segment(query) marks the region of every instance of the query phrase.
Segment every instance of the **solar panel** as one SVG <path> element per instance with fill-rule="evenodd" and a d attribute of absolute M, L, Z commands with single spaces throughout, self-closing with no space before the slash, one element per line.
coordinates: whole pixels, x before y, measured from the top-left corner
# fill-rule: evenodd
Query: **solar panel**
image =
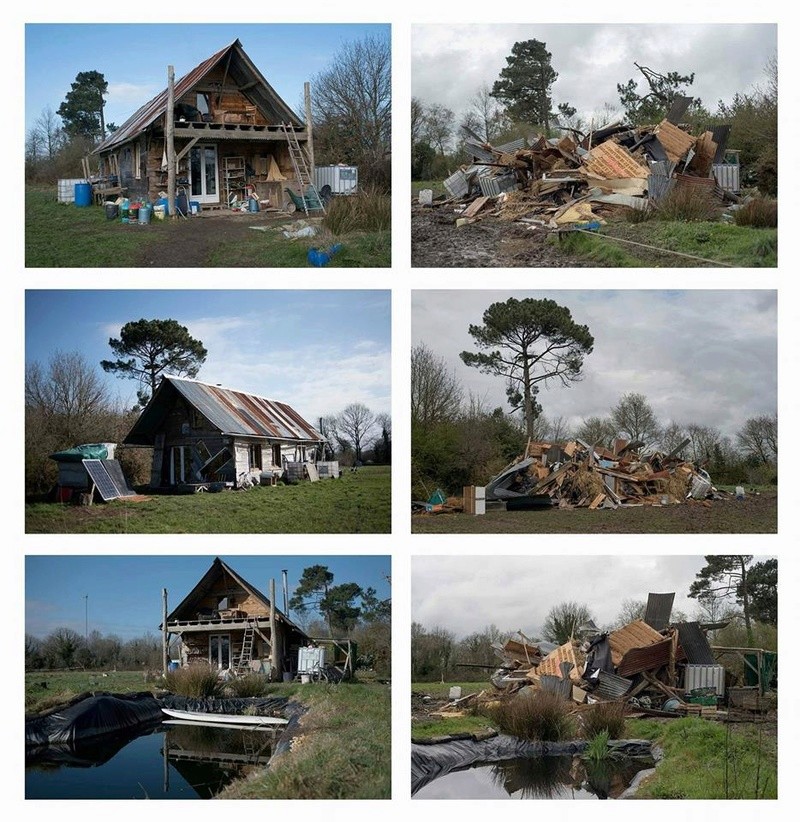
<path fill-rule="evenodd" d="M 136 492 L 129 486 L 118 460 L 112 459 L 103 460 L 103 465 L 113 482 L 119 493 L 119 496 L 125 497 L 130 496 L 135 496 Z"/>
<path fill-rule="evenodd" d="M 122 490 L 118 488 L 116 482 L 107 469 L 105 464 L 107 461 L 96 459 L 84 459 L 82 462 L 104 501 L 109 501 L 117 498 L 121 496 L 127 496 L 131 495 L 126 487 Z"/>

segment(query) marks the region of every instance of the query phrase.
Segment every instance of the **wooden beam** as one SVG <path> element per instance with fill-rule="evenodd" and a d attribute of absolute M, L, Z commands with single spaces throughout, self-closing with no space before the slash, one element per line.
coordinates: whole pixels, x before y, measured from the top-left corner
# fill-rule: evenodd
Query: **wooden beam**
<path fill-rule="evenodd" d="M 176 218 L 176 194 L 177 164 L 174 141 L 175 135 L 174 112 L 175 97 L 174 66 L 168 65 L 168 93 L 165 125 L 166 129 L 166 147 L 168 174 L 168 210 L 170 218 Z"/>
<path fill-rule="evenodd" d="M 168 629 L 167 624 L 168 604 L 168 593 L 166 588 L 162 588 L 162 675 L 166 676 L 168 669 Z"/>
<path fill-rule="evenodd" d="M 310 82 L 304 82 L 304 98 L 306 126 L 307 137 L 306 148 L 309 160 L 309 167 L 313 183 L 315 165 L 313 141 L 312 103 L 311 97 Z"/>
<path fill-rule="evenodd" d="M 279 661 L 277 657 L 276 627 L 275 602 L 276 590 L 275 581 L 273 577 L 270 581 L 270 632 L 271 640 L 270 649 L 270 656 L 271 676 L 274 671 L 276 675 L 279 671 Z"/>
<path fill-rule="evenodd" d="M 199 135 L 191 138 L 189 142 L 177 155 L 175 159 L 177 164 L 183 158 L 200 139 Z"/>

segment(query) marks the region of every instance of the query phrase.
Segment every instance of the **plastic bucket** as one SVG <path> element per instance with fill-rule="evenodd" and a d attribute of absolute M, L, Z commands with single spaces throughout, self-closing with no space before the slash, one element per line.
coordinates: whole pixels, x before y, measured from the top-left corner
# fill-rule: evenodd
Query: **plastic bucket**
<path fill-rule="evenodd" d="M 201 209 L 201 205 L 199 201 L 190 201 L 190 210 L 192 215 L 200 214 Z"/>
<path fill-rule="evenodd" d="M 156 204 L 153 209 L 155 219 L 160 220 L 164 220 L 166 213 L 166 206 L 158 204 Z"/>
<path fill-rule="evenodd" d="M 309 684 L 311 681 L 311 676 L 308 674 L 301 674 L 301 683 L 304 684 Z"/>
<path fill-rule="evenodd" d="M 90 183 L 76 183 L 74 189 L 75 205 L 78 207 L 89 207 L 92 203 L 92 187 Z"/>
<path fill-rule="evenodd" d="M 118 205 L 113 202 L 106 202 L 104 205 L 105 215 L 108 220 L 114 220 L 118 217 L 119 209 Z"/>
<path fill-rule="evenodd" d="M 162 212 L 164 216 L 168 216 L 169 212 L 168 203 L 168 199 L 163 197 L 156 200 L 156 207 L 162 207 Z"/>

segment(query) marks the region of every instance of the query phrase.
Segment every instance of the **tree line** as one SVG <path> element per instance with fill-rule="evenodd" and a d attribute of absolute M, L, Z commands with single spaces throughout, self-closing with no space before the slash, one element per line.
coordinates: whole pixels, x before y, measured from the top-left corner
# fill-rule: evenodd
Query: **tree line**
<path fill-rule="evenodd" d="M 564 443 L 579 438 L 588 444 L 611 448 L 617 437 L 640 443 L 640 451 L 673 453 L 706 469 L 718 484 L 777 484 L 777 414 L 763 414 L 745 420 L 733 439 L 716 428 L 687 421 L 660 421 L 645 395 L 635 392 L 624 393 L 606 415 L 586 417 L 576 424 L 562 417 L 547 417 L 538 399 L 540 390 L 553 384 L 567 386 L 582 380 L 584 359 L 593 352 L 594 339 L 588 327 L 575 322 L 568 308 L 548 299 L 510 299 L 492 304 L 484 311 L 482 324 L 470 324 L 468 330 L 477 351 L 464 351 L 459 355 L 463 363 L 504 381 L 509 412 L 499 407 L 491 409 L 465 391 L 454 370 L 422 342 L 411 351 L 412 497 L 426 499 L 437 486 L 457 494 L 464 485 L 483 485 L 523 451 L 526 440 Z"/>
<path fill-rule="evenodd" d="M 528 634 L 519 630 L 501 630 L 494 624 L 460 638 L 453 631 L 437 626 L 426 627 L 414 621 L 411 631 L 412 681 L 485 681 L 500 664 L 500 657 L 495 649 L 510 639 L 536 644 L 544 641 L 561 645 L 581 635 L 581 627 L 593 622 L 602 632 L 610 632 L 645 616 L 646 600 L 626 599 L 620 602 L 617 616 L 607 624 L 600 624 L 589 604 L 572 601 L 559 602 L 549 610 L 542 624 Z M 709 632 L 714 644 L 730 647 L 757 647 L 767 650 L 777 650 L 777 560 L 771 559 L 755 562 L 751 555 L 713 555 L 705 557 L 706 564 L 698 573 L 687 594 L 698 602 L 695 612 L 690 615 L 677 609 L 672 611 L 671 622 L 697 621 L 708 624 L 728 624 Z"/>
<path fill-rule="evenodd" d="M 521 138 L 531 139 L 540 134 L 549 137 L 568 134 L 582 138 L 592 129 L 604 125 L 621 109 L 632 126 L 656 123 L 665 117 L 677 96 L 690 96 L 695 72 L 662 71 L 634 62 L 637 76 L 615 85 L 619 103 L 603 102 L 586 120 L 568 101 L 555 102 L 551 89 L 559 76 L 545 42 L 533 39 L 515 43 L 496 81 L 477 88 L 464 111 L 457 113 L 440 103 L 431 103 L 413 96 L 411 102 L 412 180 L 442 180 L 470 158 L 465 147 L 466 129 L 488 143 L 499 145 Z M 773 56 L 764 67 L 764 81 L 750 91 L 736 93 L 730 101 L 718 100 L 715 109 L 708 108 L 698 97 L 694 99 L 683 120 L 697 129 L 706 130 L 718 125 L 731 125 L 728 147 L 739 150 L 745 181 L 756 184 L 761 192 L 773 196 L 777 195 L 777 122 L 778 84 L 777 57 Z"/>
<path fill-rule="evenodd" d="M 389 34 L 371 35 L 343 44 L 330 60 L 311 80 L 315 162 L 319 165 L 343 163 L 359 167 L 359 185 L 389 191 L 391 184 L 390 152 L 391 146 L 391 48 Z M 51 184 L 58 179 L 82 176 L 81 161 L 107 136 L 117 130 L 116 124 L 104 121 L 108 82 L 102 73 L 95 70 L 80 71 L 58 108 L 46 107 L 27 131 L 25 145 L 25 165 L 26 183 Z"/>

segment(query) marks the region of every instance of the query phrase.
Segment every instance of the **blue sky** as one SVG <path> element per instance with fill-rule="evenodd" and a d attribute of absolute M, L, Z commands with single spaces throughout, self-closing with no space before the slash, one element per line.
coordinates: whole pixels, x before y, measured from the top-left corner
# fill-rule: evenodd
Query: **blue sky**
<path fill-rule="evenodd" d="M 106 120 L 119 126 L 141 106 L 166 87 L 167 65 L 174 64 L 176 80 L 219 50 L 238 38 L 246 52 L 267 80 L 290 107 L 297 111 L 303 99 L 303 84 L 325 68 L 343 44 L 361 39 L 368 34 L 390 34 L 389 25 L 367 24 L 212 24 L 28 24 L 25 33 L 26 108 L 26 131 L 48 106 L 55 112 L 63 101 L 78 73 L 82 71 L 97 71 L 103 74 L 109 85 L 105 114 Z"/>
<path fill-rule="evenodd" d="M 26 632 L 42 638 L 58 627 L 68 627 L 84 635 L 88 604 L 88 630 L 116 634 L 125 640 L 148 633 L 157 634 L 162 612 L 162 589 L 167 588 L 169 611 L 177 606 L 211 566 L 214 556 L 60 556 L 34 555 L 25 557 L 25 580 Z M 282 607 L 281 570 L 287 570 L 290 598 L 305 567 L 318 564 L 325 565 L 334 575 L 334 583 L 355 582 L 363 588 L 374 587 L 380 599 L 390 598 L 391 565 L 389 556 L 355 555 L 331 556 L 254 556 L 240 555 L 220 558 L 261 592 L 269 597 L 269 580 L 275 578 L 277 604 Z"/>
<path fill-rule="evenodd" d="M 389 291 L 327 290 L 270 291 L 176 290 L 136 291 L 114 290 L 27 290 L 26 295 L 26 364 L 36 361 L 45 366 L 54 352 L 80 352 L 107 384 L 112 394 L 128 407 L 135 402 L 138 383 L 103 372 L 98 363 L 103 359 L 114 359 L 107 340 L 118 337 L 124 323 L 142 318 L 176 319 L 207 347 L 208 357 L 197 376 L 199 380 L 286 402 L 312 424 L 320 416 L 337 413 L 352 402 L 361 402 L 375 413 L 391 413 L 390 295 Z"/>

